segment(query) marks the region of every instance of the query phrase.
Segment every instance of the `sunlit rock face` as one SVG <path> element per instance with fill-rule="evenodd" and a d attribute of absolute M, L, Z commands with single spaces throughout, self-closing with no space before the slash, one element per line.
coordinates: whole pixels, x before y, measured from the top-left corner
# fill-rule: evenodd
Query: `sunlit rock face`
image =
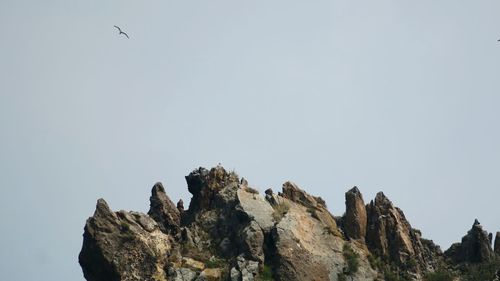
<path fill-rule="evenodd" d="M 345 193 L 346 211 L 345 217 L 343 221 L 345 233 L 348 238 L 362 241 L 365 241 L 366 232 L 367 224 L 367 216 L 366 209 L 362 194 L 357 187 L 355 187 Z"/>

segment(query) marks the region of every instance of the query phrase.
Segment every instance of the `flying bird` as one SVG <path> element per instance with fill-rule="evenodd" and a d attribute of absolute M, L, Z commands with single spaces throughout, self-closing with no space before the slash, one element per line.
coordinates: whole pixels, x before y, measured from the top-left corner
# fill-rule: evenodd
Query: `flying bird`
<path fill-rule="evenodd" d="M 123 34 L 124 35 L 129 39 L 129 38 L 128 34 L 122 31 L 121 28 L 115 25 L 113 26 L 118 29 L 119 33 L 119 35 Z"/>

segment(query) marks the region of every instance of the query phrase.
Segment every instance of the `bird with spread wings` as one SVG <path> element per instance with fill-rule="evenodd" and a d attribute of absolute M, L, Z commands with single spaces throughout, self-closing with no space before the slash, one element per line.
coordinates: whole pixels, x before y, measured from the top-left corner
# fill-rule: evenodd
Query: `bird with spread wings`
<path fill-rule="evenodd" d="M 121 28 L 115 25 L 113 26 L 118 29 L 119 33 L 119 35 L 123 34 L 125 36 L 129 39 L 129 38 L 128 34 L 122 31 Z"/>

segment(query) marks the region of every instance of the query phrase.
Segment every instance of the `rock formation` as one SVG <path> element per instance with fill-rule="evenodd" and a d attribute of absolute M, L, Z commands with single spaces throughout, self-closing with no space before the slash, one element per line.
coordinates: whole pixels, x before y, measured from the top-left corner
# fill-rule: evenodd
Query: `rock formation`
<path fill-rule="evenodd" d="M 167 263 L 167 257 L 171 249 L 172 242 L 169 235 L 162 232 L 158 224 L 148 216 L 140 213 L 120 211 L 115 213 L 110 210 L 107 204 L 103 199 L 99 199 L 93 216 L 87 220 L 85 227 L 83 246 L 79 257 L 79 261 L 86 279 L 98 281 L 133 280 L 164 280 L 163 276 L 165 276 L 164 267 Z"/>
<path fill-rule="evenodd" d="M 394 206 L 392 202 L 380 191 L 376 196 L 375 200 L 370 202 L 367 206 L 367 212 L 368 222 L 366 238 L 366 243 L 371 252 L 385 260 L 408 269 L 417 275 L 422 272 L 435 269 L 442 253 L 438 246 L 437 248 L 431 240 L 422 240 L 420 231 L 413 229 L 410 224 L 406 219 L 402 210 Z"/>
<path fill-rule="evenodd" d="M 149 214 L 121 211 L 113 212 L 102 198 L 98 200 L 95 212 L 85 223 L 82 249 L 78 258 L 85 278 L 89 281 L 168 281 L 204 281 L 224 280 L 239 281 L 276 280 L 302 281 L 345 280 L 358 281 L 391 280 L 396 276 L 401 280 L 423 280 L 426 274 L 442 267 L 446 262 L 439 247 L 430 240 L 422 239 L 420 231 L 413 229 L 401 210 L 395 206 L 383 193 L 378 193 L 375 199 L 365 206 L 361 193 L 356 186 L 346 193 L 346 214 L 342 217 L 335 217 L 329 212 L 323 199 L 309 194 L 292 182 L 285 182 L 277 195 L 271 189 L 267 189 L 264 197 L 244 179 L 220 166 L 208 170 L 200 167 L 186 176 L 188 191 L 193 195 L 187 211 L 181 199 L 176 206 L 168 197 L 162 184 L 158 183 L 153 186 Z M 447 256 L 453 258 L 454 262 L 478 262 L 491 260 L 494 254 L 487 233 L 476 223 L 460 243 L 447 250 Z M 500 251 L 500 233 L 496 233 L 495 252 Z"/>
<path fill-rule="evenodd" d="M 152 189 L 152 194 L 150 198 L 150 209 L 148 215 L 156 221 L 160 227 L 161 230 L 166 233 L 176 233 L 179 231 L 180 221 L 180 214 L 178 209 L 170 199 L 165 192 L 164 186 L 160 183 L 156 183 Z"/>
<path fill-rule="evenodd" d="M 367 222 L 367 216 L 365 204 L 361 193 L 357 187 L 354 187 L 345 194 L 346 206 L 346 212 L 343 224 L 346 236 L 351 239 L 357 239 L 355 240 L 365 241 Z"/>
<path fill-rule="evenodd" d="M 491 260 L 495 257 L 491 246 L 491 240 L 487 232 L 483 230 L 482 226 L 476 218 L 472 227 L 468 232 L 462 239 L 461 243 L 457 243 L 453 245 L 444 253 L 448 256 L 456 263 L 464 262 L 477 263 L 486 262 Z"/>

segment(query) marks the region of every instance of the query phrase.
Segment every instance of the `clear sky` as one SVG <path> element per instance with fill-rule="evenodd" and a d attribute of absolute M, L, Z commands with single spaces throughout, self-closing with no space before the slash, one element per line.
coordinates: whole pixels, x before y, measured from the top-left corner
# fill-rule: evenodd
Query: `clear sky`
<path fill-rule="evenodd" d="M 148 211 L 151 186 L 161 180 L 174 201 L 190 199 L 183 176 L 198 166 L 213 166 L 218 163 L 235 170 L 261 191 L 271 186 L 277 191 L 283 182 L 290 179 L 309 192 L 323 197 L 335 216 L 344 213 L 344 192 L 356 184 L 369 202 L 380 189 L 405 212 L 412 225 L 445 248 L 461 238 L 477 217 L 490 232 L 500 230 L 500 109 L 500 2 L 442 0 L 400 1 L 268 1 L 166 1 L 85 0 L 79 1 L 0 0 L 0 210 L 3 216 L 0 225 L 0 280 L 20 281 L 84 280 L 76 258 L 81 248 L 84 221 L 93 213 L 97 198 L 104 197 L 113 209 Z M 130 40 L 118 35 L 112 25 L 119 25 L 131 36 Z"/>

